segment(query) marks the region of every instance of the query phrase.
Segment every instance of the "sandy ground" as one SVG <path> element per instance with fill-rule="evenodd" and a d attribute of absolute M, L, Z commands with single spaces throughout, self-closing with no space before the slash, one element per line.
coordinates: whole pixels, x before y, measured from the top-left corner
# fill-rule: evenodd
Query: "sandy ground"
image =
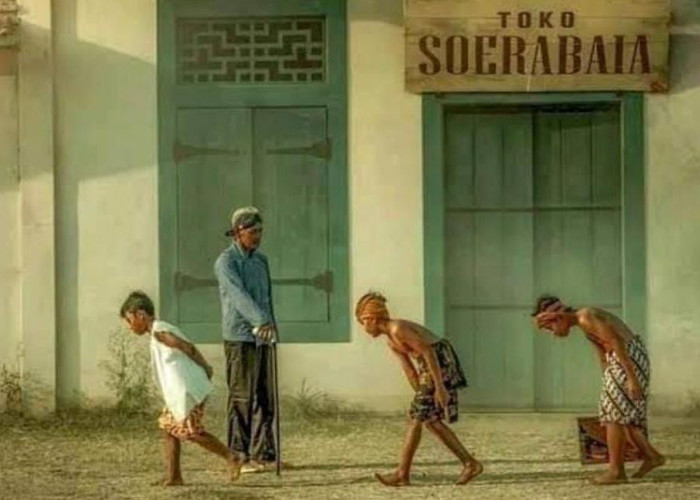
<path fill-rule="evenodd" d="M 700 499 L 700 420 L 657 418 L 652 420 L 651 434 L 654 444 L 670 458 L 668 464 L 643 480 L 625 485 L 601 488 L 588 485 L 586 479 L 600 470 L 600 466 L 580 466 L 573 415 L 527 415 L 463 415 L 455 428 L 461 439 L 485 463 L 485 474 L 466 487 L 452 485 L 460 469 L 455 461 L 427 432 L 417 454 L 412 486 L 396 490 L 381 486 L 371 477 L 373 472 L 393 469 L 405 426 L 402 416 L 362 416 L 309 423 L 286 423 L 284 427 L 284 457 L 293 467 L 278 478 L 273 474 L 246 475 L 238 483 L 228 483 L 223 462 L 190 443 L 183 445 L 183 475 L 187 486 L 172 489 L 150 485 L 162 476 L 161 442 L 153 420 L 76 418 L 46 422 L 24 422 L 0 417 L 0 498 L 17 499 L 72 498 L 159 499 L 220 498 L 245 499 L 366 499 L 385 498 L 412 499 L 485 498 L 520 499 Z M 219 417 L 209 419 L 210 430 L 223 436 L 223 420 Z"/>

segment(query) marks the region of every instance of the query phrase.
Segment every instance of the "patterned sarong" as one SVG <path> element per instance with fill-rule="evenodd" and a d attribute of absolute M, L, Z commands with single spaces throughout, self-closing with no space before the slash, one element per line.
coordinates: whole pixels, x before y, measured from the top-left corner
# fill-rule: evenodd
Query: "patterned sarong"
<path fill-rule="evenodd" d="M 202 422 L 204 417 L 204 402 L 193 408 L 184 420 L 178 422 L 166 406 L 158 419 L 159 428 L 176 438 L 182 440 L 189 440 L 194 436 L 202 434 L 205 430 Z"/>
<path fill-rule="evenodd" d="M 646 430 L 647 422 L 647 402 L 649 394 L 650 365 L 646 348 L 640 337 L 635 335 L 627 344 L 628 355 L 632 362 L 636 376 L 642 390 L 642 397 L 634 401 L 627 392 L 627 375 L 616 353 L 612 351 L 606 354 L 607 366 L 603 375 L 603 387 L 600 399 L 599 410 L 599 418 L 602 423 L 617 423 L 623 425 L 633 425 Z"/>
<path fill-rule="evenodd" d="M 418 378 L 419 386 L 412 401 L 408 415 L 414 420 L 422 422 L 447 419 L 450 424 L 458 420 L 458 396 L 457 389 L 468 386 L 458 358 L 451 344 L 447 340 L 443 339 L 432 345 L 443 377 L 444 384 L 450 397 L 445 411 L 441 410 L 434 399 L 435 386 L 426 361 L 421 357 L 417 358 Z"/>

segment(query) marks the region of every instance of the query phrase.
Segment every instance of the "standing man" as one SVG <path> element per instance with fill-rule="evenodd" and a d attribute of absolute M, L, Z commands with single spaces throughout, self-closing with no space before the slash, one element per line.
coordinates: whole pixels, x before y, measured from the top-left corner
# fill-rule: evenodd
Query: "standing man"
<path fill-rule="evenodd" d="M 245 207 L 235 211 L 231 219 L 231 229 L 225 234 L 232 237 L 232 243 L 217 259 L 214 267 L 220 290 L 223 335 L 229 392 L 228 407 L 228 446 L 231 451 L 240 453 L 245 461 L 242 472 L 263 472 L 276 460 L 273 429 L 274 417 L 274 387 L 272 349 L 269 342 L 277 338 L 271 295 L 271 281 L 266 257 L 258 251 L 262 235 L 262 217 L 255 207 Z"/>
<path fill-rule="evenodd" d="M 665 463 L 665 458 L 651 444 L 646 436 L 647 422 L 647 403 L 649 395 L 650 365 L 646 348 L 641 338 L 633 333 L 621 319 L 609 312 L 593 307 L 575 309 L 565 304 L 556 296 L 543 296 L 538 299 L 533 315 L 539 328 L 544 328 L 560 338 L 568 336 L 572 327 L 577 327 L 582 331 L 597 353 L 603 373 L 603 384 L 599 406 L 599 421 L 606 426 L 609 455 L 609 468 L 607 472 L 593 479 L 593 484 L 604 485 L 626 482 L 627 478 L 624 467 L 624 450 L 626 441 L 632 441 L 644 456 L 642 465 L 632 478 L 641 478 L 654 469 Z"/>

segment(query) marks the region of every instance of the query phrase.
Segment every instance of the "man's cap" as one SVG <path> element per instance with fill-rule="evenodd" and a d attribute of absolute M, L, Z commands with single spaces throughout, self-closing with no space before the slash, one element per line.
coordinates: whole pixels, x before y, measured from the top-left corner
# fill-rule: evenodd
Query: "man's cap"
<path fill-rule="evenodd" d="M 240 208 L 234 211 L 231 217 L 231 228 L 226 232 L 226 236 L 233 236 L 238 230 L 250 228 L 258 224 L 262 224 L 262 218 L 258 209 L 251 206 Z"/>

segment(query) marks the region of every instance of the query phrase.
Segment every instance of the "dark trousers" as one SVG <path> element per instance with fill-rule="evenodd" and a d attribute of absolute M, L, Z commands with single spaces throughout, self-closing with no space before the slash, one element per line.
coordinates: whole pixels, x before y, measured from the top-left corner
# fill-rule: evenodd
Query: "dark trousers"
<path fill-rule="evenodd" d="M 274 416 L 274 395 L 271 347 L 264 345 L 257 346 L 251 342 L 233 342 L 225 341 L 224 346 L 227 365 L 227 375 L 229 391 L 228 408 L 228 446 L 230 450 L 248 459 L 263 461 L 275 461 L 275 454 L 273 428 Z"/>

